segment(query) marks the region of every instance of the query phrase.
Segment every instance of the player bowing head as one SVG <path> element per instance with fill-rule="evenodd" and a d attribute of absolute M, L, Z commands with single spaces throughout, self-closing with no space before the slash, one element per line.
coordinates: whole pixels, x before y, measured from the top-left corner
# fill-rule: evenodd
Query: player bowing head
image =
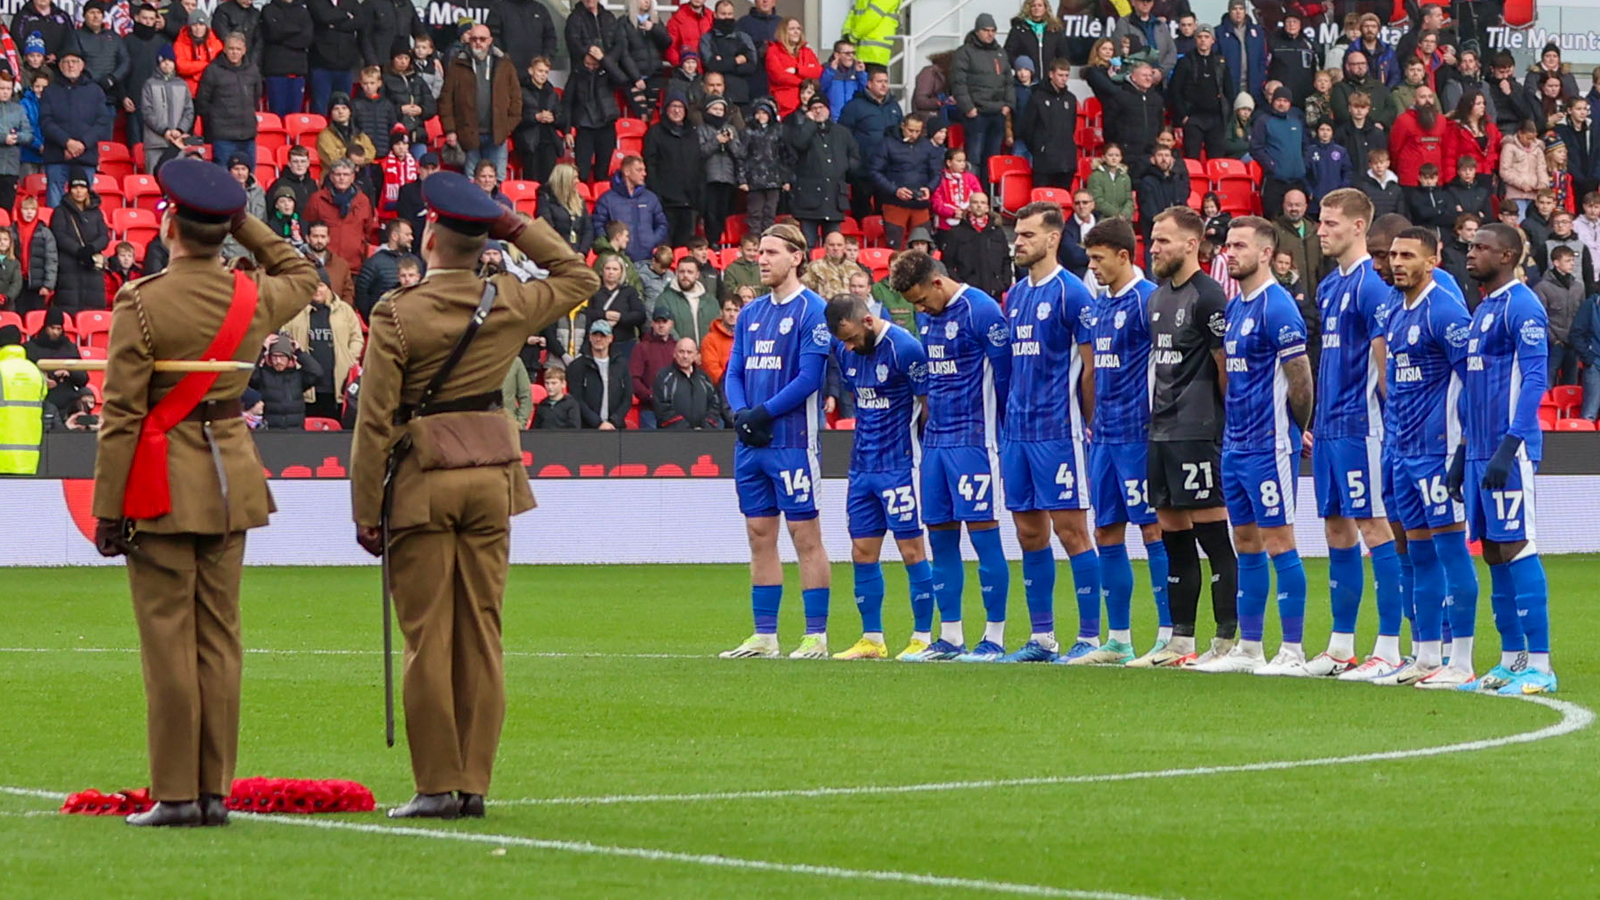
<path fill-rule="evenodd" d="M 961 292 L 963 285 L 951 278 L 941 263 L 926 252 L 919 250 L 908 250 L 897 257 L 890 273 L 891 287 L 913 305 L 919 313 L 931 316 L 939 316 L 956 295 Z"/>
<path fill-rule="evenodd" d="M 1059 205 L 1051 202 L 1030 203 L 1020 210 L 1015 224 L 1015 262 L 1018 267 L 1027 268 L 1033 266 L 1043 259 L 1055 259 L 1065 225 L 1065 218 Z"/>

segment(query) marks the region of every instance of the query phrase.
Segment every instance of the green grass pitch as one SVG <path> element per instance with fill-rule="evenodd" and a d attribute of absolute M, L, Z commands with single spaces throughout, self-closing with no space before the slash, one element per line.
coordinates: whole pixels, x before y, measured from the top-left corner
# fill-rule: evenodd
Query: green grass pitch
<path fill-rule="evenodd" d="M 1594 898 L 1597 894 L 1600 728 L 1424 757 L 1179 774 L 1169 770 L 1339 757 L 1505 738 L 1583 719 L 1583 710 L 1433 692 L 1280 679 L 1058 667 L 715 660 L 750 631 L 743 567 L 589 567 L 516 568 L 505 603 L 509 711 L 490 801 L 602 798 L 609 802 L 494 804 L 486 821 L 398 826 L 377 815 L 292 817 L 300 827 L 236 817 L 230 828 L 158 832 L 130 829 L 116 819 L 54 815 L 51 799 L 0 792 L 0 897 L 727 897 L 953 897 L 997 895 L 1212 900 L 1387 898 Z M 146 785 L 140 665 L 124 575 L 117 569 L 0 569 L 0 694 L 4 699 L 0 786 L 48 791 Z M 250 569 L 243 589 L 246 656 L 239 776 L 344 777 L 371 785 L 381 805 L 410 796 L 406 752 L 383 748 L 377 569 Z M 1600 640 L 1595 557 L 1548 558 L 1560 700 L 1600 709 Z M 838 651 L 858 637 L 846 565 L 836 567 L 831 642 Z M 909 633 L 903 568 L 887 562 L 889 643 L 897 651 Z M 1320 650 L 1327 633 L 1326 565 L 1312 560 L 1307 649 Z M 1135 637 L 1141 651 L 1151 642 L 1155 620 L 1143 569 L 1136 574 Z M 1485 669 L 1497 651 L 1483 572 L 1477 664 Z M 801 630 L 798 589 L 790 566 L 781 643 L 791 650 Z M 1019 573 L 1013 572 L 1011 645 L 1027 629 Z M 1369 650 L 1374 617 L 1369 592 L 1358 648 Z M 969 571 L 969 637 L 978 629 L 975 575 Z M 1063 631 L 1074 627 L 1070 590 L 1062 590 Z M 941 789 L 885 791 L 882 787 L 949 782 Z M 877 788 L 873 791 L 794 793 L 809 788 Z"/>

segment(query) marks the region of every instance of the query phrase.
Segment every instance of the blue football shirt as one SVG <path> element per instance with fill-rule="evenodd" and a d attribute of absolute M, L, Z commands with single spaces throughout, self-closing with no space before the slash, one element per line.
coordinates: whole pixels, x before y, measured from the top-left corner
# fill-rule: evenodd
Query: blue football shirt
<path fill-rule="evenodd" d="M 1469 460 L 1486 460 L 1492 457 L 1506 434 L 1522 438 L 1529 460 L 1540 461 L 1542 453 L 1542 433 L 1537 411 L 1547 386 L 1547 341 L 1548 319 L 1545 309 L 1534 292 L 1521 282 L 1513 281 L 1486 297 L 1475 311 L 1469 327 L 1466 370 L 1464 378 L 1465 438 Z"/>
<path fill-rule="evenodd" d="M 1384 334 L 1380 321 L 1383 307 L 1390 299 L 1393 290 L 1374 270 L 1370 257 L 1364 257 L 1348 270 L 1337 268 L 1321 281 L 1316 294 L 1322 322 L 1321 350 L 1315 382 L 1316 400 L 1313 428 L 1318 439 L 1363 438 L 1382 434 L 1382 364 L 1373 362 L 1371 342 Z"/>
<path fill-rule="evenodd" d="M 1006 296 L 1005 309 L 1009 323 L 1012 360 L 1011 385 L 1001 437 L 1007 441 L 1083 440 L 1084 426 L 1080 387 L 1084 364 L 1078 345 L 1090 343 L 1095 301 L 1082 281 L 1059 266 L 1036 285 L 1029 276 L 1013 285 Z"/>
<path fill-rule="evenodd" d="M 1461 440 L 1460 393 L 1471 317 L 1464 303 L 1436 284 L 1430 285 L 1413 305 L 1403 300 L 1390 308 L 1385 336 L 1390 366 L 1387 402 L 1392 432 L 1388 438 L 1402 457 L 1407 459 L 1448 455 Z"/>
<path fill-rule="evenodd" d="M 1151 348 L 1148 298 L 1158 285 L 1146 279 L 1134 279 L 1115 295 L 1108 288 L 1098 299 L 1091 332 L 1094 348 L 1094 375 L 1095 397 L 1093 432 L 1095 443 L 1146 443 L 1150 417 L 1148 361 Z"/>
<path fill-rule="evenodd" d="M 738 384 L 729 386 L 730 405 L 740 396 L 748 408 L 770 400 L 799 375 L 801 358 L 806 355 L 827 355 L 834 341 L 826 323 L 824 300 L 814 292 L 803 287 L 793 295 L 780 300 L 769 294 L 754 299 L 739 312 L 727 372 Z M 772 448 L 817 448 L 818 395 L 814 393 L 801 404 L 774 419 Z"/>
<path fill-rule="evenodd" d="M 1227 377 L 1225 402 L 1226 418 L 1223 440 L 1223 450 L 1263 452 L 1296 451 L 1288 401 L 1288 382 L 1283 363 L 1306 354 L 1306 327 L 1295 300 L 1273 280 L 1268 282 L 1249 296 L 1238 296 L 1229 302 L 1224 343 Z"/>
<path fill-rule="evenodd" d="M 918 322 L 928 361 L 928 420 L 924 435 L 925 447 L 964 446 L 997 448 L 1000 418 L 1005 408 L 1011 373 L 1009 330 L 998 302 L 971 285 L 964 285 L 937 316 L 919 315 Z"/>
<path fill-rule="evenodd" d="M 833 351 L 840 367 L 842 379 L 855 395 L 856 418 L 850 467 L 850 472 L 890 472 L 907 470 L 915 464 L 919 451 L 914 426 L 917 398 L 927 395 L 927 358 L 924 346 L 903 327 L 891 323 L 868 354 L 857 353 L 838 340 L 834 340 Z"/>

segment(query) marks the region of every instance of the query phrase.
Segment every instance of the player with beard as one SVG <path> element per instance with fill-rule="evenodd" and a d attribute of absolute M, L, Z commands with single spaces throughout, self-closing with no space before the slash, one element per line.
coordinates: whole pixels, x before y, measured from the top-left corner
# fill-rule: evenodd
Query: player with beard
<path fill-rule="evenodd" d="M 1224 419 L 1223 401 L 1226 379 L 1222 340 L 1226 329 L 1226 299 L 1220 286 L 1201 271 L 1197 253 L 1204 234 L 1204 220 L 1188 207 L 1172 207 L 1155 216 L 1150 247 L 1153 274 L 1163 280 L 1148 300 L 1152 346 L 1149 363 L 1151 413 L 1147 466 L 1150 505 L 1155 506 L 1169 560 L 1169 603 L 1174 627 L 1171 641 L 1128 663 L 1129 667 L 1174 667 L 1224 656 L 1233 649 L 1237 626 L 1236 565 L 1220 483 L 1220 444 Z M 1195 626 L 1201 579 L 1198 543 L 1207 553 L 1212 573 L 1212 602 L 1218 630 L 1209 650 L 1196 656 Z"/>
<path fill-rule="evenodd" d="M 1226 656 L 1191 666 L 1196 672 L 1247 672 L 1260 675 L 1307 676 L 1302 645 L 1307 582 L 1294 537 L 1297 478 L 1296 463 L 1315 400 L 1310 364 L 1306 354 L 1306 325 L 1294 299 L 1277 281 L 1270 266 L 1277 249 L 1277 235 L 1270 221 L 1248 215 L 1232 220 L 1226 244 L 1229 275 L 1239 282 L 1242 293 L 1229 302 L 1225 337 L 1227 418 L 1223 444 L 1222 486 L 1238 549 L 1240 641 Z M 1268 555 L 1277 578 L 1282 647 L 1269 664 L 1261 648 L 1269 590 Z"/>
<path fill-rule="evenodd" d="M 1513 228 L 1496 222 L 1479 229 L 1468 251 L 1467 273 L 1483 287 L 1484 298 L 1470 325 L 1464 391 L 1466 413 L 1463 445 L 1456 450 L 1446 481 L 1453 497 L 1465 500 L 1473 537 L 1482 540 L 1484 561 L 1490 566 L 1495 594 L 1507 593 L 1512 597 L 1528 655 L 1527 668 L 1497 690 L 1506 695 L 1552 693 L 1558 690 L 1549 655 L 1548 585 L 1536 544 L 1535 474 L 1542 452 L 1542 433 L 1536 412 L 1547 385 L 1547 313 L 1535 294 L 1516 277 L 1524 251 L 1522 236 Z M 1471 665 L 1471 637 L 1463 637 L 1458 624 L 1453 655 Z M 1465 691 L 1488 687 L 1481 680 L 1461 685 Z M 1453 623 L 1464 620 L 1470 612 L 1452 610 Z"/>
<path fill-rule="evenodd" d="M 1420 167 L 1427 163 L 1433 163 L 1443 172 L 1446 168 L 1443 157 L 1444 138 L 1452 123 L 1440 115 L 1435 92 L 1425 85 L 1417 88 L 1413 107 L 1396 118 L 1392 127 L 1388 147 L 1396 174 L 1402 186 L 1408 188 L 1418 186 Z"/>
<path fill-rule="evenodd" d="M 1387 359 L 1380 319 L 1392 296 L 1392 288 L 1375 272 L 1366 247 L 1366 232 L 1375 212 L 1371 201 L 1359 190 L 1344 187 L 1322 197 L 1318 234 L 1324 258 L 1335 261 L 1337 267 L 1322 280 L 1316 295 L 1322 320 L 1312 461 L 1318 513 L 1323 519 L 1330 552 L 1329 577 L 1333 625 L 1327 650 L 1307 663 L 1305 674 L 1318 677 L 1336 676 L 1360 664 L 1354 653 L 1355 632 L 1365 584 L 1360 545 L 1364 539 L 1372 558 L 1374 588 L 1380 609 L 1394 613 L 1393 628 L 1398 628 L 1401 572 L 1382 487 L 1384 373 Z"/>

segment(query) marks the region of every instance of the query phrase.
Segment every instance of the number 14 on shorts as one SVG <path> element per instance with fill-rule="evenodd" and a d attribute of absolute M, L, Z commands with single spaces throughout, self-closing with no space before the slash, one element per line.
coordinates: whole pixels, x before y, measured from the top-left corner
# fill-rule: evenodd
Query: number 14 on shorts
<path fill-rule="evenodd" d="M 803 502 L 811 492 L 812 484 L 810 474 L 806 469 L 798 468 L 791 470 L 781 470 L 780 476 L 783 482 L 785 493 L 792 497 Z"/>

